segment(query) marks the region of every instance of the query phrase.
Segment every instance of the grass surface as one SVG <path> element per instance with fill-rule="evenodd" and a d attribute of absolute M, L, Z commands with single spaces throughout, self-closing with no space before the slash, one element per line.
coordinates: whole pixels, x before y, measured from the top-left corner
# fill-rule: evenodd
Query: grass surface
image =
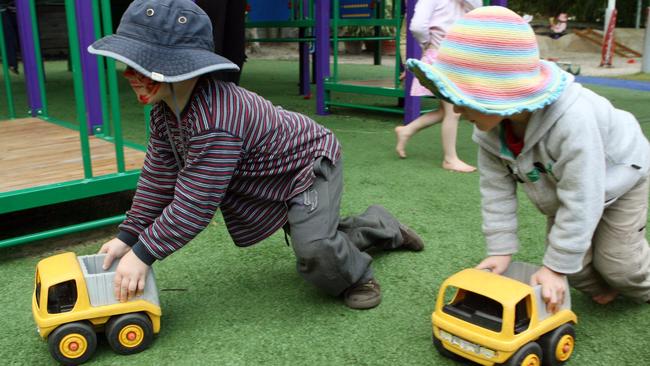
<path fill-rule="evenodd" d="M 408 148 L 409 159 L 399 160 L 394 153 L 394 127 L 401 123 L 400 116 L 337 108 L 329 116 L 316 116 L 314 103 L 297 96 L 297 64 L 292 62 L 250 61 L 244 69 L 242 84 L 285 108 L 307 114 L 334 131 L 344 147 L 345 187 L 341 214 L 361 213 L 370 203 L 382 204 L 420 233 L 428 245 L 422 253 L 397 252 L 376 254 L 373 267 L 384 294 L 381 306 L 369 311 L 349 311 L 340 300 L 326 296 L 303 281 L 295 271 L 294 256 L 280 233 L 251 248 L 241 249 L 233 245 L 218 214 L 211 225 L 184 249 L 154 266 L 163 310 L 162 331 L 148 351 L 132 356 L 116 356 L 102 338 L 92 363 L 100 365 L 455 365 L 437 354 L 432 346 L 430 317 L 438 287 L 444 278 L 466 267 L 472 267 L 484 256 L 477 174 L 458 174 L 441 170 L 440 128 L 436 126 L 415 135 Z M 53 365 L 45 344 L 35 333 L 30 307 L 35 264 L 42 258 L 69 249 L 80 255 L 94 253 L 113 233 L 110 228 L 0 251 L 0 315 L 0 357 L 3 365 Z M 572 291 L 573 307 L 579 318 L 576 351 L 568 365 L 643 365 L 650 357 L 647 340 L 650 327 L 650 307 L 621 299 L 608 306 L 598 306 L 582 294 Z M 520 205 L 520 233 L 523 249 L 516 259 L 539 264 L 543 253 L 545 220 L 523 196 Z M 51 113 L 60 118 L 75 118 L 69 75 L 62 64 L 48 65 L 48 95 Z M 619 106 L 637 115 L 647 135 L 650 127 L 650 93 L 607 88 L 593 88 Z M 125 135 L 140 144 L 144 139 L 141 110 L 124 88 Z M 471 125 L 461 122 L 458 140 L 458 155 L 473 165 L 476 161 L 476 146 L 471 140 Z M 389 75 L 389 69 L 350 64 L 342 71 L 351 75 Z"/>

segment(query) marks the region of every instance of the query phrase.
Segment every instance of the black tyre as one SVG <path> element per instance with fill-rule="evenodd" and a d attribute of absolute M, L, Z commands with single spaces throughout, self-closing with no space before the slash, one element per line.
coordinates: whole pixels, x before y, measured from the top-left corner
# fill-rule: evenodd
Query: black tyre
<path fill-rule="evenodd" d="M 439 339 L 433 335 L 432 337 L 434 346 L 439 353 L 440 354 L 445 357 L 454 360 L 458 361 L 465 360 L 464 358 L 446 349 L 443 345 L 440 339 Z"/>
<path fill-rule="evenodd" d="M 569 359 L 573 352 L 575 345 L 575 330 L 573 325 L 569 323 L 566 323 L 542 337 L 540 341 L 543 351 L 543 357 L 542 361 L 544 366 L 561 366 Z"/>
<path fill-rule="evenodd" d="M 542 350 L 539 344 L 535 342 L 532 342 L 527 344 L 522 347 L 505 363 L 502 365 L 509 366 L 541 366 L 542 362 Z"/>
<path fill-rule="evenodd" d="M 97 345 L 97 339 L 95 331 L 89 324 L 81 322 L 75 322 L 62 325 L 55 329 L 48 337 L 48 344 L 51 355 L 58 362 L 64 365 L 78 365 L 87 361 L 95 352 Z"/>
<path fill-rule="evenodd" d="M 153 340 L 153 327 L 151 321 L 148 316 L 140 313 L 132 313 L 113 317 L 106 325 L 105 334 L 108 342 L 110 346 L 116 353 L 124 355 L 132 354 L 140 352 L 146 349 L 150 345 Z"/>

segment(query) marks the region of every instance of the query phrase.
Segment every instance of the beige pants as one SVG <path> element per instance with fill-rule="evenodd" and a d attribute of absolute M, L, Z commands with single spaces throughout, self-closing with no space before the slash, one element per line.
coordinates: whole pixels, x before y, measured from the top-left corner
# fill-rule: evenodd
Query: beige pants
<path fill-rule="evenodd" d="M 646 229 L 650 180 L 646 178 L 612 204 L 606 208 L 594 234 L 592 244 L 583 261 L 583 269 L 577 273 L 568 276 L 571 286 L 591 296 L 608 292 L 613 288 L 621 294 L 640 302 L 650 301 L 650 250 L 646 236 Z M 553 222 L 553 218 L 549 218 L 549 229 Z"/>

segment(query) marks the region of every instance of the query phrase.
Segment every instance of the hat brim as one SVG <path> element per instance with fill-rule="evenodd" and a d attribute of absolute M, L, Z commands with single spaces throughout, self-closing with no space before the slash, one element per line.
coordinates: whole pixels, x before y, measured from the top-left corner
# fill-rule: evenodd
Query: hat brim
<path fill-rule="evenodd" d="M 533 111 L 543 108 L 557 100 L 574 76 L 561 70 L 556 64 L 544 60 L 540 60 L 541 75 L 543 76 L 540 81 L 543 86 L 541 93 L 521 98 L 512 97 L 508 99 L 492 100 L 488 102 L 479 100 L 463 91 L 440 70 L 435 62 L 431 65 L 415 59 L 408 59 L 407 64 L 408 69 L 413 72 L 423 86 L 432 91 L 434 95 L 440 99 L 455 105 L 469 108 L 490 115 L 509 116 L 526 111 Z"/>
<path fill-rule="evenodd" d="M 140 73 L 157 81 L 166 82 L 177 82 L 187 80 L 200 75 L 215 71 L 238 71 L 239 67 L 229 60 L 210 51 L 202 49 L 174 48 L 155 45 L 119 35 L 111 35 L 98 40 L 87 48 L 90 53 L 112 58 L 128 65 Z"/>

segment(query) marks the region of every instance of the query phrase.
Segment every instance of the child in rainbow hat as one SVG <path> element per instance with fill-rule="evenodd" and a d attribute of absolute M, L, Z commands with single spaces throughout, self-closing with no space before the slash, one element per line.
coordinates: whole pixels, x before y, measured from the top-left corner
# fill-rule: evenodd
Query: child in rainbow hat
<path fill-rule="evenodd" d="M 546 250 L 542 268 L 531 277 L 531 284 L 541 284 L 549 312 L 554 311 L 563 301 L 566 290 L 563 279 L 567 276 L 571 285 L 602 304 L 610 302 L 619 294 L 644 302 L 650 301 L 650 250 L 646 237 L 650 159 L 650 145 L 633 114 L 612 107 L 609 101 L 576 83 L 571 75 L 559 69 L 555 64 L 540 60 L 534 32 L 520 16 L 506 8 L 491 6 L 474 9 L 454 24 L 441 44 L 437 60 L 431 66 L 411 58 L 406 64 L 421 82 L 440 98 L 453 104 L 456 111 L 475 124 L 473 139 L 479 146 L 480 189 L 482 198 L 483 230 L 487 244 L 487 257 L 477 267 L 500 273 L 506 269 L 519 246 L 517 234 L 517 182 L 522 187 L 530 199 L 547 218 Z"/>

